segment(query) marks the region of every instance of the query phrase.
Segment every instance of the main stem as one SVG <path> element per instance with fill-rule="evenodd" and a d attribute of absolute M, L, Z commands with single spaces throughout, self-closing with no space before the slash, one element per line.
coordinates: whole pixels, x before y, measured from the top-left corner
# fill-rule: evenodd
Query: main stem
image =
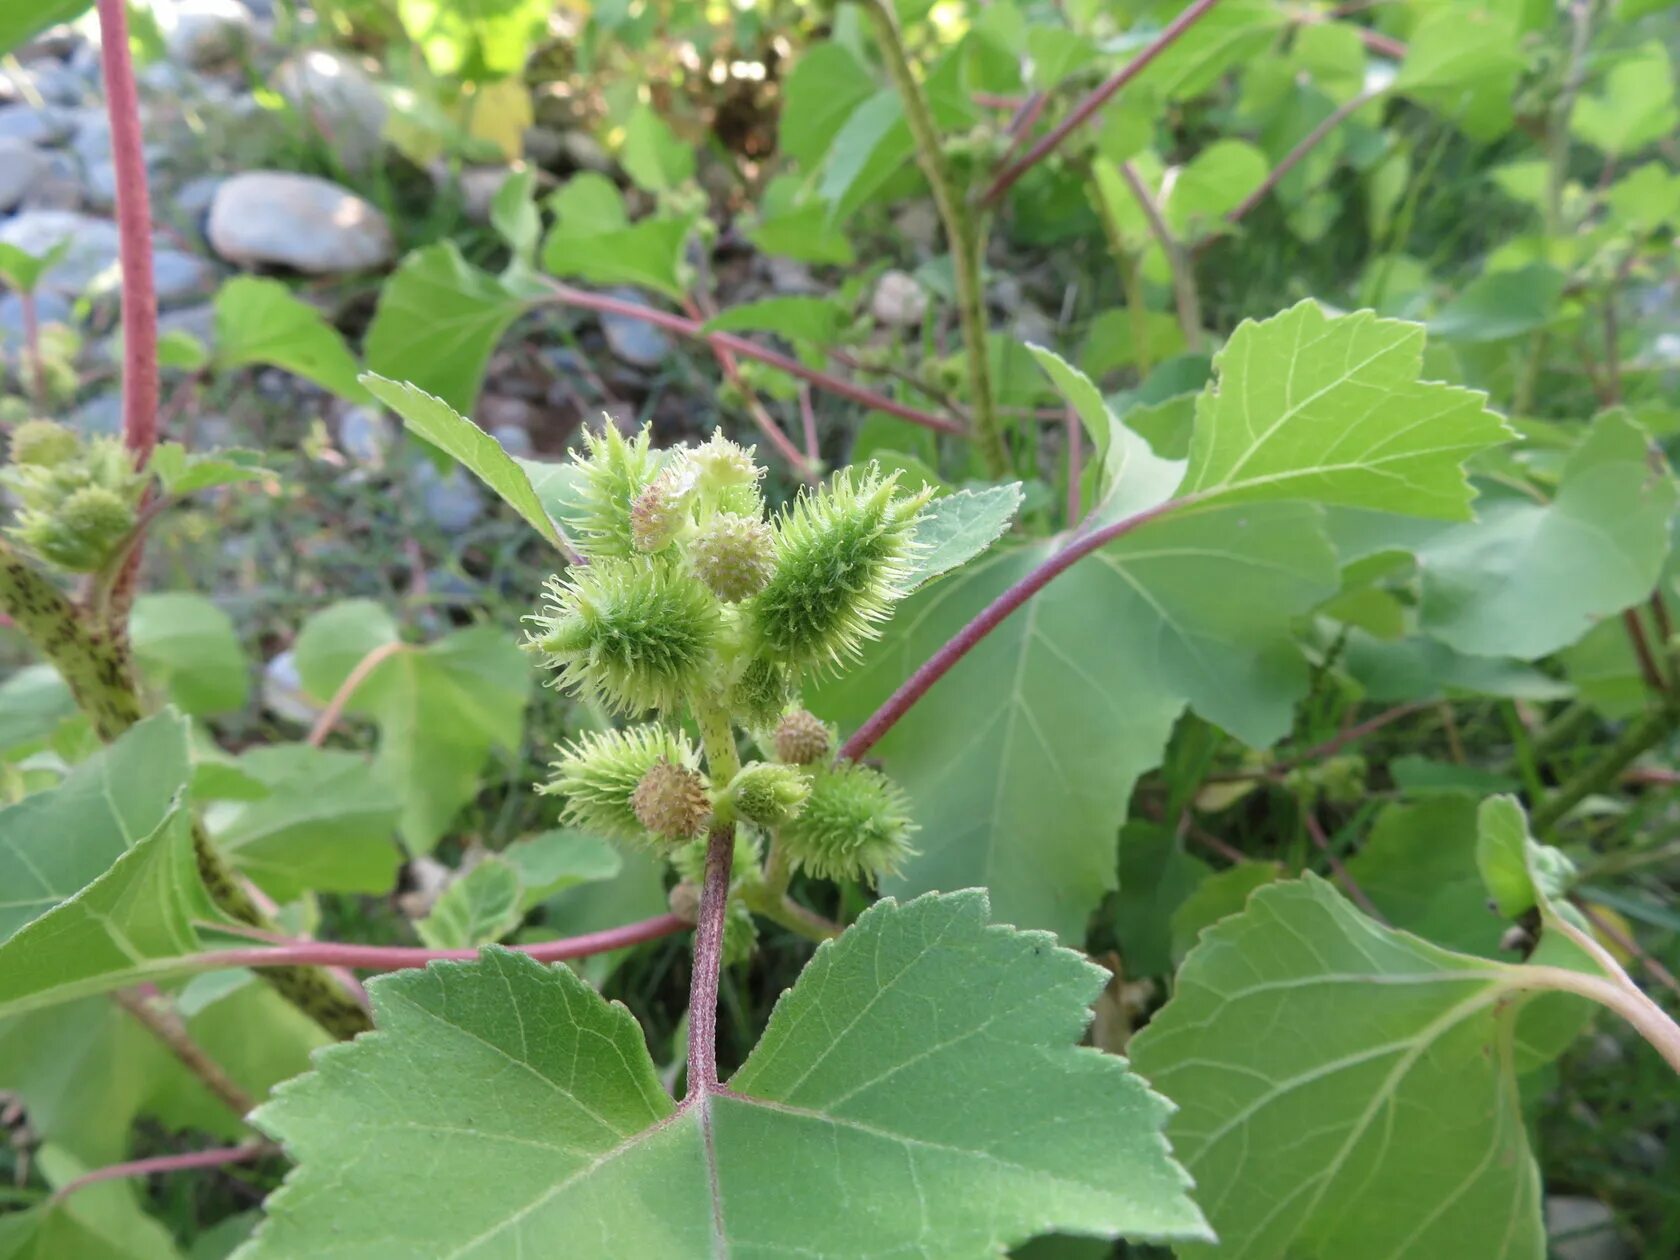
<path fill-rule="evenodd" d="M 972 430 L 988 473 L 993 479 L 1006 476 L 1011 463 L 995 407 L 987 342 L 983 280 L 984 235 L 979 220 L 957 193 L 957 182 L 944 153 L 928 101 L 910 66 L 892 0 L 864 0 L 863 8 L 873 30 L 887 70 L 902 103 L 922 171 L 926 178 L 952 254 L 954 281 L 969 389 Z"/>
<path fill-rule="evenodd" d="M 716 1059 L 716 1021 L 725 924 L 734 850 L 735 823 L 714 824 L 709 833 L 699 916 L 695 927 L 689 1020 L 687 1092 L 688 1099 L 702 1098 L 719 1087 Z M 715 700 L 695 698 L 693 709 L 700 731 L 707 772 L 714 785 L 728 785 L 740 771 L 740 760 L 728 715 Z"/>
<path fill-rule="evenodd" d="M 1628 726 L 1598 758 L 1536 805 L 1531 814 L 1532 825 L 1537 833 L 1549 832 L 1576 805 L 1588 796 L 1615 783 L 1632 762 L 1680 726 L 1680 699 L 1667 697 Z"/>
<path fill-rule="evenodd" d="M 151 242 L 151 214 L 137 91 L 129 45 L 125 0 L 98 0 L 102 64 L 110 126 L 120 247 L 123 356 L 123 437 L 137 467 L 145 467 L 156 443 L 159 393 L 157 310 Z"/>

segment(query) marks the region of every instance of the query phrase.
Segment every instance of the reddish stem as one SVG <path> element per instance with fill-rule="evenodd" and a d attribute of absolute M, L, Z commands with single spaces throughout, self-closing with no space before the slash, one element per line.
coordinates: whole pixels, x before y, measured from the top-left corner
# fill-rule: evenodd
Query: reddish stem
<path fill-rule="evenodd" d="M 1651 649 L 1637 608 L 1630 608 L 1623 611 L 1622 618 L 1644 682 L 1654 692 L 1661 694 L 1666 690 L 1662 674 Z"/>
<path fill-rule="evenodd" d="M 24 351 L 30 366 L 32 388 L 37 406 L 44 411 L 48 403 L 48 391 L 44 365 L 41 354 L 38 309 L 35 293 L 31 290 L 20 290 L 18 295 L 24 340 Z"/>
<path fill-rule="evenodd" d="M 1403 61 L 1408 53 L 1408 47 L 1404 42 L 1367 27 L 1355 26 L 1359 37 L 1367 49 L 1395 60 Z"/>
<path fill-rule="evenodd" d="M 137 467 L 146 466 L 157 440 L 159 377 L 157 354 L 157 305 L 153 272 L 151 213 L 139 112 L 124 0 L 98 0 L 102 63 L 107 99 L 113 163 L 116 176 L 116 209 L 119 231 L 122 281 L 121 304 L 123 352 L 123 437 Z"/>
<path fill-rule="evenodd" d="M 1226 222 L 1236 224 L 1253 209 L 1298 165 L 1343 122 L 1360 108 L 1383 95 L 1387 89 L 1378 89 L 1355 96 L 1328 115 L 1310 132 L 1298 142 L 1243 201 L 1226 215 Z"/>
<path fill-rule="evenodd" d="M 857 729 L 841 748 L 838 756 L 855 761 L 876 744 L 939 680 L 996 627 L 1074 563 L 1112 541 L 1172 511 L 1194 504 L 1198 497 L 1193 495 L 1168 501 L 1073 539 L 1067 546 L 1005 590 L 927 660 Z"/>
<path fill-rule="evenodd" d="M 1302 803 L 1302 816 L 1305 827 L 1315 846 L 1321 851 L 1336 881 L 1347 895 L 1372 919 L 1386 926 L 1391 926 L 1386 918 L 1370 899 L 1336 854 L 1322 826 L 1309 805 Z"/>
<path fill-rule="evenodd" d="M 369 651 L 348 674 L 309 732 L 306 741 L 311 747 L 321 747 L 342 716 L 344 709 L 360 687 L 383 661 L 409 646 L 399 641 L 394 641 L 377 646 Z"/>
<path fill-rule="evenodd" d="M 687 1096 L 691 1101 L 715 1090 L 719 1084 L 716 1063 L 716 1020 L 726 914 L 734 846 L 734 825 L 714 827 L 709 837 L 699 919 L 695 927 L 693 974 L 691 986 L 688 1043 Z"/>
<path fill-rule="evenodd" d="M 192 956 L 191 962 L 205 968 L 284 966 L 294 965 L 359 968 L 364 970 L 389 971 L 423 966 L 433 961 L 472 961 L 480 955 L 477 949 L 432 949 L 396 946 L 368 946 L 342 943 L 295 940 L 273 946 L 213 951 Z M 681 932 L 691 925 L 675 914 L 665 914 L 618 927 L 553 941 L 509 947 L 540 962 L 554 962 L 591 956 Z"/>
<path fill-rule="evenodd" d="M 820 443 L 818 437 L 815 413 L 810 386 L 803 382 L 799 388 L 798 398 L 805 448 L 806 457 L 812 467 L 817 467 L 821 461 Z"/>
<path fill-rule="evenodd" d="M 69 1182 L 53 1194 L 52 1201 L 59 1202 L 86 1186 L 110 1180 L 138 1177 L 154 1174 L 224 1166 L 253 1161 L 278 1149 L 269 1143 L 251 1143 L 233 1147 L 217 1148 L 183 1154 L 145 1158 L 95 1169 Z"/>
<path fill-rule="evenodd" d="M 941 432 L 964 435 L 967 429 L 955 421 L 900 403 L 874 391 L 807 366 L 793 359 L 729 332 L 704 332 L 699 322 L 627 300 L 588 291 L 551 280 L 550 289 L 557 301 L 569 306 L 638 319 L 682 336 L 723 348 L 737 356 L 761 362 L 855 402 Z"/>
<path fill-rule="evenodd" d="M 740 391 L 748 411 L 757 428 L 800 478 L 810 483 L 816 483 L 820 478 L 814 467 L 810 465 L 768 412 L 751 387 L 741 375 L 736 358 L 731 351 L 713 342 L 709 346 L 725 378 Z M 685 301 L 685 307 L 692 318 L 703 321 L 706 315 L 695 300 L 691 298 Z"/>
<path fill-rule="evenodd" d="M 992 206 L 1032 167 L 1060 145 L 1068 135 L 1084 123 L 1125 85 L 1135 78 L 1217 4 L 1220 0 L 1194 0 L 1148 45 L 1128 63 L 1089 94 L 1059 124 L 1043 137 L 1022 157 L 1002 170 L 980 198 L 981 206 Z"/>

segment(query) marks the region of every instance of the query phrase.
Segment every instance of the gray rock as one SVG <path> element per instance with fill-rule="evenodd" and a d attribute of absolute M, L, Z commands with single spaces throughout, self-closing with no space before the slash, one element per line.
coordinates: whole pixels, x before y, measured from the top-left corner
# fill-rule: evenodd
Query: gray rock
<path fill-rule="evenodd" d="M 523 152 L 528 159 L 537 165 L 547 167 L 556 164 L 565 151 L 565 139 L 563 133 L 544 126 L 534 126 L 525 130 L 522 139 Z"/>
<path fill-rule="evenodd" d="M 0 107 L 0 138 L 8 138 L 44 146 L 60 143 L 71 134 L 72 124 L 63 111 L 50 107 L 38 107 L 25 104 L 14 104 Z"/>
<path fill-rule="evenodd" d="M 115 436 L 122 431 L 122 403 L 120 391 L 112 390 L 97 395 L 76 408 L 69 416 L 69 425 L 85 436 Z"/>
<path fill-rule="evenodd" d="M 338 426 L 338 442 L 340 449 L 356 463 L 376 468 L 382 468 L 396 436 L 392 427 L 381 412 L 365 407 L 355 406 L 346 410 L 340 418 Z"/>
<path fill-rule="evenodd" d="M 423 509 L 430 520 L 447 534 L 460 534 L 480 519 L 485 509 L 485 497 L 477 482 L 459 466 L 453 467 L 448 474 L 440 474 L 428 459 L 418 465 L 415 479 L 420 488 Z"/>
<path fill-rule="evenodd" d="M 168 249 L 154 251 L 153 263 L 155 288 L 160 307 L 178 306 L 209 292 L 216 282 L 216 270 L 203 259 L 179 250 Z"/>
<path fill-rule="evenodd" d="M 62 64 L 48 63 L 35 68 L 32 76 L 34 89 L 47 104 L 74 107 L 82 104 L 90 95 L 91 84 L 88 78 L 76 70 Z"/>
<path fill-rule="evenodd" d="M 251 12 L 236 0 L 153 0 L 152 11 L 163 39 L 166 53 L 173 63 L 195 69 L 213 68 L 239 57 L 253 42 L 254 26 Z"/>
<path fill-rule="evenodd" d="M 326 51 L 314 50 L 292 57 L 278 68 L 270 83 L 331 145 L 335 154 L 348 170 L 360 172 L 371 168 L 380 153 L 387 114 L 386 99 L 354 60 Z"/>
<path fill-rule="evenodd" d="M 43 255 L 64 239 L 71 243 L 66 257 L 43 276 L 41 286 L 75 298 L 97 284 L 101 287 L 117 287 L 120 283 L 117 267 L 119 252 L 119 236 L 115 223 L 69 211 L 46 209 L 26 211 L 0 226 L 0 241 L 37 256 Z"/>
<path fill-rule="evenodd" d="M 208 235 L 213 249 L 224 259 L 239 264 L 275 264 L 314 274 L 334 274 L 381 266 L 392 260 L 396 248 L 386 218 L 372 205 L 330 181 L 292 173 L 263 171 L 243 173 L 229 178 L 217 190 L 210 209 Z"/>
<path fill-rule="evenodd" d="M 771 256 L 766 261 L 771 285 L 776 292 L 786 294 L 813 294 L 823 292 L 822 287 L 815 278 L 807 265 L 796 260 Z"/>
<path fill-rule="evenodd" d="M 30 143 L 14 138 L 0 138 L 0 212 L 9 212 L 21 203 L 31 187 L 47 172 L 48 165 L 45 159 Z"/>
<path fill-rule="evenodd" d="M 1632 1260 L 1632 1253 L 1622 1240 L 1617 1230 L 1613 1213 L 1609 1207 L 1595 1199 L 1579 1196 L 1547 1195 L 1544 1213 L 1550 1244 L 1550 1255 L 1556 1260 Z"/>
<path fill-rule="evenodd" d="M 882 275 L 870 299 L 870 312 L 879 323 L 894 327 L 911 327 L 920 323 L 926 312 L 928 301 L 927 294 L 913 277 L 903 271 L 889 270 Z"/>
<path fill-rule="evenodd" d="M 565 157 L 577 168 L 609 174 L 613 168 L 612 160 L 603 147 L 592 137 L 581 131 L 568 131 L 562 134 L 561 148 Z"/>
<path fill-rule="evenodd" d="M 262 705 L 272 713 L 302 725 L 311 725 L 323 707 L 305 692 L 293 653 L 289 649 L 270 660 L 264 670 L 261 688 Z"/>
<path fill-rule="evenodd" d="M 625 315 L 603 314 L 599 320 L 610 351 L 622 361 L 636 367 L 653 368 L 663 362 L 670 352 L 672 343 L 665 333 L 651 323 Z M 630 289 L 616 289 L 611 291 L 612 295 L 621 299 L 642 304 L 638 292 Z"/>
<path fill-rule="evenodd" d="M 898 235 L 922 251 L 931 251 L 939 238 L 941 227 L 937 212 L 931 203 L 923 198 L 906 204 L 893 215 L 893 224 Z"/>
<path fill-rule="evenodd" d="M 463 210 L 470 221 L 481 224 L 490 223 L 492 207 L 496 196 L 511 173 L 506 166 L 469 167 L 461 171 L 459 181 Z"/>

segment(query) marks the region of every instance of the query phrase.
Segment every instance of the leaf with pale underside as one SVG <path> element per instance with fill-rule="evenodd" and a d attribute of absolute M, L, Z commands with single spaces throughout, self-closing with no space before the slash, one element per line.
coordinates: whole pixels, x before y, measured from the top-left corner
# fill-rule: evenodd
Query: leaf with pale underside
<path fill-rule="evenodd" d="M 417 934 L 427 946 L 438 949 L 470 948 L 498 941 L 518 926 L 523 917 L 523 885 L 517 866 L 503 858 L 491 855 L 460 875 L 447 886 L 428 915 L 415 924 Z"/>
<path fill-rule="evenodd" d="M 1423 327 L 1362 312 L 1334 317 L 1309 300 L 1263 322 L 1244 321 L 1216 357 L 1217 384 L 1199 399 L 1188 470 L 1179 491 L 1239 501 L 1301 499 L 1452 520 L 1469 519 L 1472 490 L 1461 466 L 1468 457 L 1510 436 L 1479 392 L 1419 379 L 1424 341 Z"/>
<path fill-rule="evenodd" d="M 368 373 L 361 378 L 364 385 L 380 401 L 397 413 L 409 430 L 456 459 L 517 512 L 552 545 L 563 550 L 565 545 L 520 464 L 489 435 L 446 403 L 415 386 Z"/>
<path fill-rule="evenodd" d="M 1015 482 L 973 490 L 962 490 L 933 499 L 917 518 L 915 536 L 917 549 L 910 559 L 908 586 L 913 590 L 941 575 L 954 570 L 988 549 L 1007 529 L 1022 501 L 1021 484 Z"/>
<path fill-rule="evenodd" d="M 1514 1017 L 1524 969 L 1450 952 L 1365 918 L 1323 882 L 1311 877 L 1259 890 L 1243 913 L 1207 931 L 1180 971 L 1174 998 L 1130 1044 L 1134 1063 L 1180 1107 L 1167 1129 L 1192 1175 L 1221 1244 L 1185 1246 L 1180 1254 L 1232 1260 L 1278 1260 L 1299 1256 L 1355 1256 L 1401 1260 L 1438 1256 L 1474 1256 L 1481 1260 L 1538 1260 L 1545 1254 L 1538 1173 L 1525 1135 L 1514 1075 Z"/>
<path fill-rule="evenodd" d="M 548 1253 L 562 1239 L 568 1257 L 766 1258 L 796 1251 L 835 1259 L 896 1254 L 935 1258 L 986 1256 L 1049 1230 L 1162 1240 L 1209 1237 L 1158 1129 L 1171 1106 L 1147 1090 L 1121 1059 L 1076 1046 L 1106 974 L 1041 935 L 988 925 L 985 895 L 975 891 L 874 906 L 841 939 L 822 945 L 794 988 L 780 1000 L 761 1042 L 725 1090 L 680 1108 L 664 1094 L 633 1017 L 603 1000 L 567 969 L 494 948 L 472 964 L 441 964 L 373 982 L 376 1033 L 319 1054 L 316 1073 L 282 1088 L 256 1118 L 299 1162 L 240 1260 L 290 1256 L 497 1260 Z"/>

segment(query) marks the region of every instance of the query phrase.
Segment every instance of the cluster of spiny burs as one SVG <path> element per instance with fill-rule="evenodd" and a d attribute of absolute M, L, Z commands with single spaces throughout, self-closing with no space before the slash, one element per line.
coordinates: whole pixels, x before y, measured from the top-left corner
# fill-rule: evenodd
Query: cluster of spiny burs
<path fill-rule="evenodd" d="M 913 827 L 902 791 L 877 770 L 835 758 L 833 732 L 800 705 L 801 682 L 850 665 L 907 590 L 916 519 L 928 496 L 904 494 L 874 467 L 845 471 L 768 519 L 753 451 L 717 436 L 702 445 L 655 452 L 646 429 L 630 440 L 609 425 L 572 455 L 578 470 L 577 546 L 585 562 L 548 581 L 546 603 L 532 618 L 528 644 L 554 672 L 553 684 L 615 714 L 648 719 L 627 728 L 587 734 L 561 747 L 554 776 L 541 790 L 563 796 L 565 820 L 596 833 L 657 848 L 682 876 L 672 904 L 691 910 L 702 877 L 707 834 L 717 824 L 737 826 L 726 951 L 737 959 L 750 951 L 754 937 L 746 902 L 797 868 L 822 878 L 869 880 L 894 871 L 909 853 Z M 747 733 L 761 756 L 740 766 L 736 727 Z M 700 734 L 700 749 L 684 729 L 688 717 Z"/>
<path fill-rule="evenodd" d="M 135 528 L 145 478 L 136 472 L 130 455 L 115 437 L 98 437 L 85 441 L 72 431 L 47 419 L 30 419 L 18 425 L 10 436 L 7 464 L 0 471 L 0 481 L 16 504 L 16 519 L 6 532 L 45 562 L 71 572 L 90 573 L 103 569 Z"/>

